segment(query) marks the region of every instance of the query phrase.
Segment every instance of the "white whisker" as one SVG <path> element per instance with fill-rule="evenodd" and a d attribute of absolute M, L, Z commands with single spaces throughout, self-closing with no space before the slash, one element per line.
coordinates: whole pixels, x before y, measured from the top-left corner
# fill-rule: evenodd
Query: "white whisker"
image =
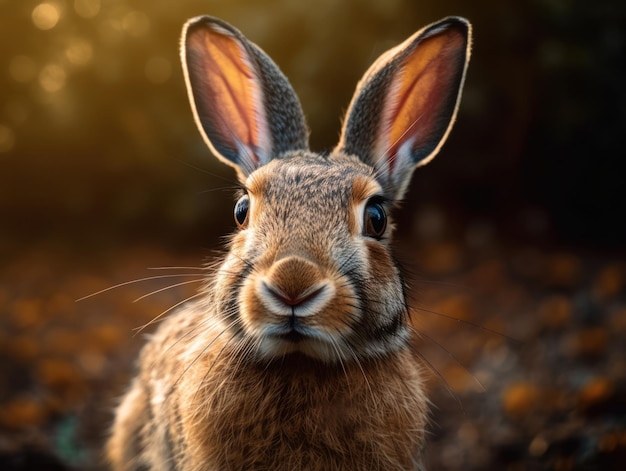
<path fill-rule="evenodd" d="M 346 342 L 346 348 L 351 354 L 357 366 L 361 372 L 372 399 L 375 399 L 375 397 L 369 381 L 366 374 L 364 369 L 358 356 L 350 344 Z"/>
<path fill-rule="evenodd" d="M 416 334 L 427 339 L 434 345 L 442 351 L 464 370 L 474 381 L 478 385 L 482 392 L 486 392 L 487 390 L 484 385 L 480 382 L 476 376 L 472 374 L 466 366 L 450 351 L 438 342 L 431 336 L 422 330 L 418 331 L 411 326 L 409 326 Z"/>
<path fill-rule="evenodd" d="M 181 305 L 193 299 L 200 297 L 204 295 L 204 293 L 200 292 L 186 298 L 179 302 L 162 312 L 147 323 L 139 327 L 135 328 L 136 332 L 135 331 L 135 336 L 142 332 L 143 330 L 151 325 L 166 314 L 170 312 Z"/>
<path fill-rule="evenodd" d="M 75 300 L 75 302 L 80 302 L 87 299 L 109 291 L 126 286 L 138 283 L 155 280 L 179 277 L 183 277 L 198 276 L 197 272 L 192 274 L 186 273 L 188 274 L 176 274 L 162 275 L 146 277 L 117 284 L 113 286 L 103 289 L 91 294 L 82 297 Z"/>
<path fill-rule="evenodd" d="M 515 343 L 522 343 L 522 341 L 513 337 L 511 337 L 501 332 L 491 329 L 480 324 L 476 323 L 463 319 L 452 316 L 447 314 L 421 307 L 415 306 L 408 309 L 412 313 L 422 312 L 444 318 L 454 322 L 463 324 L 486 332 L 506 339 Z"/>
<path fill-rule="evenodd" d="M 161 267 L 149 267 L 146 269 L 151 270 L 195 270 L 204 271 L 206 267 L 202 267 L 180 266 L 163 266 Z"/>
<path fill-rule="evenodd" d="M 188 284 L 197 283 L 205 281 L 205 278 L 190 280 L 182 282 L 167 286 L 143 295 L 139 297 L 132 301 L 134 303 L 156 294 L 178 287 L 183 286 Z"/>
<path fill-rule="evenodd" d="M 214 343 L 216 341 L 234 325 L 239 321 L 236 318 L 232 323 L 227 326 L 217 335 L 213 339 L 209 344 L 205 346 L 189 365 L 185 369 L 181 374 L 181 375 L 175 383 L 176 386 L 190 368 L 192 368 L 195 364 L 206 352 Z M 233 333 L 229 339 L 227 340 L 213 360 L 210 367 L 207 370 L 204 376 L 194 395 L 194 401 L 195 403 L 195 398 L 199 390 L 200 385 L 203 384 L 212 371 L 214 367 L 224 351 L 235 338 L 237 334 Z"/>

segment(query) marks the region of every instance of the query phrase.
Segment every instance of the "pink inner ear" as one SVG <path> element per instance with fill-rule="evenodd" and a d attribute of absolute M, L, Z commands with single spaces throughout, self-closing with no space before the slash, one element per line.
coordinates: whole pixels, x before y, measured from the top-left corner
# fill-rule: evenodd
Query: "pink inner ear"
<path fill-rule="evenodd" d="M 422 39 L 404 59 L 397 71 L 388 90 L 387 98 L 383 109 L 382 124 L 378 137 L 377 156 L 386 158 L 390 174 L 394 172 L 398 160 L 415 157 L 417 163 L 420 159 L 419 153 L 424 152 L 423 158 L 434 152 L 445 138 L 456 107 L 456 96 L 459 90 L 454 81 L 462 72 L 464 61 L 459 61 L 459 51 L 465 52 L 465 37 L 452 29 Z"/>
<path fill-rule="evenodd" d="M 191 54 L 187 54 L 190 60 L 189 69 L 193 85 L 193 95 L 197 110 L 198 119 L 203 128 L 212 147 L 220 153 L 219 144 L 226 145 L 231 151 L 251 160 L 254 168 L 267 160 L 271 144 L 269 136 L 267 120 L 262 100 L 261 85 L 245 48 L 230 33 L 215 29 L 204 28 L 193 31 L 188 39 L 187 46 Z M 219 139 L 220 143 L 211 141 Z"/>

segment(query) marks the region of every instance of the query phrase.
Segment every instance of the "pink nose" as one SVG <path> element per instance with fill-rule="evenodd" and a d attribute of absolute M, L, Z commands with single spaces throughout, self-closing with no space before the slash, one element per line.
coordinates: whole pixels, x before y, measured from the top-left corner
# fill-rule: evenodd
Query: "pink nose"
<path fill-rule="evenodd" d="M 270 286 L 269 287 L 266 283 L 265 286 L 270 293 L 278 300 L 283 303 L 289 306 L 294 307 L 305 303 L 313 299 L 321 293 L 324 289 L 324 287 L 321 287 L 311 292 L 306 292 L 298 294 L 299 295 L 283 294 L 278 292 Z"/>

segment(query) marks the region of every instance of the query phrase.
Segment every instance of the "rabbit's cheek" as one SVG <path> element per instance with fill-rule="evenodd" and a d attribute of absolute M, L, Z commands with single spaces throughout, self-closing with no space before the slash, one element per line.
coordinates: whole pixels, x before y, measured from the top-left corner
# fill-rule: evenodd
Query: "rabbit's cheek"
<path fill-rule="evenodd" d="M 378 241 L 366 240 L 365 245 L 369 262 L 367 269 L 367 288 L 366 292 L 372 297 L 374 302 L 373 306 L 382 304 L 390 307 L 380 308 L 380 311 L 395 314 L 406 310 L 405 303 L 405 298 L 402 288 L 402 284 L 399 271 L 388 252 Z"/>
<path fill-rule="evenodd" d="M 390 256 L 388 251 L 380 242 L 371 240 L 365 240 L 365 248 L 367 251 L 367 255 L 369 262 L 369 275 L 371 279 L 383 279 L 394 275 L 397 269 Z"/>

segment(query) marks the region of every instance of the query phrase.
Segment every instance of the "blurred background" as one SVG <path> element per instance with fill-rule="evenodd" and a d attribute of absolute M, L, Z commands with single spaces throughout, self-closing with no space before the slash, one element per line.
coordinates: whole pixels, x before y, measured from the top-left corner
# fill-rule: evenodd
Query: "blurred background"
<path fill-rule="evenodd" d="M 141 340 L 132 330 L 195 291 L 191 282 L 135 304 L 136 299 L 163 286 L 150 279 L 75 304 L 75 300 L 124 281 L 164 274 L 148 267 L 201 265 L 232 228 L 233 173 L 210 155 L 193 123 L 178 58 L 179 33 L 186 18 L 206 13 L 229 21 L 268 53 L 290 79 L 304 106 L 314 150 L 330 150 L 337 141 L 341 120 L 358 79 L 376 57 L 426 24 L 448 15 L 466 16 L 474 26 L 474 49 L 457 123 L 439 157 L 416 174 L 407 201 L 399 213 L 398 253 L 410 271 L 419 325 L 432 361 L 434 412 L 430 469 L 613 469 L 626 454 L 626 357 L 621 339 L 626 332 L 625 270 L 626 196 L 623 181 L 623 137 L 626 125 L 626 3 L 615 0 L 442 1 L 380 0 L 264 0 L 36 0 L 0 0 L 0 445 L 1 469 L 99 469 L 99 448 L 111 418 L 112 399 L 122 391 Z"/>

